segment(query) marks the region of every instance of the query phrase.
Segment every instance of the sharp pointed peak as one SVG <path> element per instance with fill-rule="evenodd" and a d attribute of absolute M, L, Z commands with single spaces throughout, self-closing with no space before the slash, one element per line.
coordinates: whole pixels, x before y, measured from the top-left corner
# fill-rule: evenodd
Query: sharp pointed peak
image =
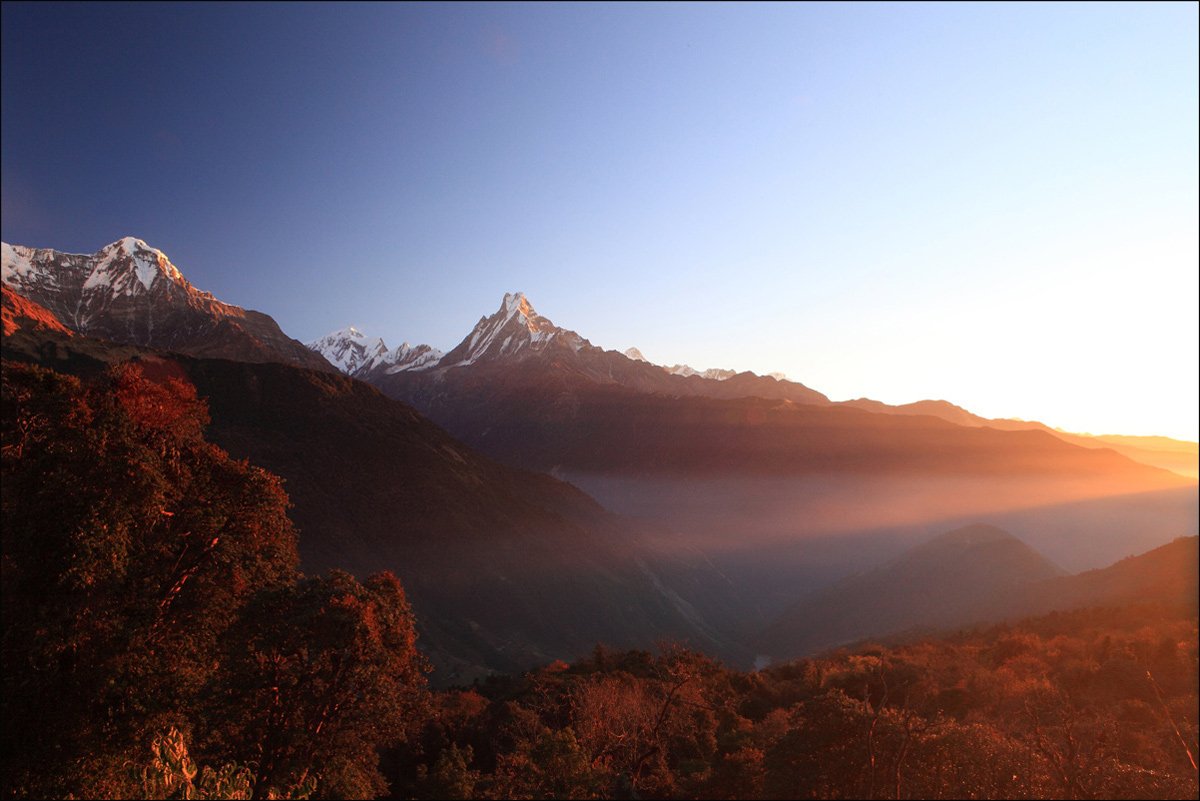
<path fill-rule="evenodd" d="M 502 314 L 506 318 L 519 314 L 530 319 L 540 317 L 524 293 L 519 291 L 515 292 L 505 293 L 498 313 Z"/>

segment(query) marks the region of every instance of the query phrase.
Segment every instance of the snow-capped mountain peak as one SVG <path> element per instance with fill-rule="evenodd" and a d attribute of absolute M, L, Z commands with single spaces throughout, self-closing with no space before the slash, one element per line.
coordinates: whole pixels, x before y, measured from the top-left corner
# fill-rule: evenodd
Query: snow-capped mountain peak
<path fill-rule="evenodd" d="M 172 282 L 183 283 L 183 276 L 163 252 L 148 245 L 142 240 L 131 236 L 127 236 L 103 248 L 97 254 L 99 258 L 83 285 L 84 291 L 108 286 L 114 294 L 135 294 L 149 291 L 161 275 Z"/>
<path fill-rule="evenodd" d="M 127 236 L 106 246 L 94 254 L 74 254 L 3 243 L 3 281 L 19 290 L 42 286 L 64 287 L 77 284 L 84 293 L 90 295 L 100 294 L 115 296 L 143 294 L 151 290 L 160 276 L 165 276 L 168 281 L 192 289 L 180 272 L 162 251 L 151 247 L 138 238 Z"/>
<path fill-rule="evenodd" d="M 400 346 L 384 353 L 368 362 L 365 369 L 369 371 L 378 367 L 388 374 L 406 371 L 421 371 L 435 367 L 445 355 L 443 351 L 426 344 L 411 346 L 407 342 L 403 342 Z"/>
<path fill-rule="evenodd" d="M 414 404 L 443 403 L 453 405 L 454 388 L 461 380 L 471 396 L 482 386 L 473 376 L 479 376 L 486 385 L 513 380 L 535 395 L 543 385 L 558 388 L 576 380 L 622 386 L 638 392 L 677 396 L 697 395 L 721 398 L 751 397 L 782 398 L 808 403 L 829 403 L 826 397 L 799 384 L 776 385 L 778 381 L 749 373 L 725 369 L 696 370 L 681 364 L 670 367 L 651 362 L 634 346 L 620 353 L 595 346 L 574 331 L 560 327 L 536 311 L 524 292 L 505 292 L 497 309 L 488 316 L 481 317 L 466 337 L 439 360 L 437 351 L 420 353 L 423 346 L 409 350 L 406 344 L 361 369 L 355 376 L 374 384 L 388 394 Z M 336 354 L 325 353 L 336 364 Z M 567 404 L 571 393 L 562 397 Z"/>
<path fill-rule="evenodd" d="M 559 328 L 548 319 L 538 314 L 523 292 L 505 293 L 497 313 L 481 318 L 469 335 L 443 359 L 443 366 L 451 367 L 471 365 L 483 358 L 522 357 L 527 353 L 541 351 L 554 342 L 564 345 L 577 352 L 589 343 L 574 332 Z"/>
<path fill-rule="evenodd" d="M 519 315 L 526 322 L 539 317 L 525 295 L 521 291 L 516 293 L 505 293 L 503 300 L 503 307 L 506 318 L 511 318 Z"/>
<path fill-rule="evenodd" d="M 51 249 L 2 244 L 2 277 L 4 284 L 22 296 L 45 307 L 72 331 L 99 338 L 170 350 L 251 361 L 278 361 L 323 370 L 331 369 L 328 363 L 285 335 L 268 315 L 228 304 L 191 285 L 164 253 L 134 236 L 125 236 L 90 254 L 67 253 Z"/>
<path fill-rule="evenodd" d="M 718 368 L 710 368 L 702 371 L 697 370 L 686 364 L 677 364 L 670 367 L 665 366 L 661 368 L 670 374 L 685 377 L 698 376 L 705 379 L 721 381 L 726 380 L 737 374 L 734 370 Z"/>
<path fill-rule="evenodd" d="M 310 349 L 320 354 L 341 371 L 352 376 L 361 376 L 380 368 L 388 374 L 406 370 L 422 370 L 435 366 L 444 353 L 427 345 L 410 346 L 406 341 L 394 349 L 389 349 L 381 338 L 368 336 L 353 326 L 348 326 L 307 344 Z"/>
<path fill-rule="evenodd" d="M 388 351 L 382 338 L 370 338 L 353 326 L 348 326 L 329 334 L 311 343 L 307 343 L 307 347 L 319 353 L 342 372 L 353 375 L 369 361 Z"/>
<path fill-rule="evenodd" d="M 191 298 L 200 305 L 211 305 L 232 309 L 191 286 L 163 252 L 132 236 L 127 236 L 109 244 L 93 254 L 65 253 L 50 249 L 3 244 L 2 281 L 17 291 L 54 310 L 67 325 L 88 333 L 94 323 L 128 305 L 172 303 L 184 298 Z M 150 318 L 146 317 L 144 334 L 132 337 L 140 344 L 148 344 L 153 340 Z"/>

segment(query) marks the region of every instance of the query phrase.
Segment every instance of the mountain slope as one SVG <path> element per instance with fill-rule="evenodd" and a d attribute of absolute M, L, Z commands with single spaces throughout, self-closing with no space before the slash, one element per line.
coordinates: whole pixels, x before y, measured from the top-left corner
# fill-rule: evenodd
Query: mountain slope
<path fill-rule="evenodd" d="M 802 601 L 783 614 L 757 641 L 762 651 L 774 657 L 789 658 L 861 638 L 900 631 L 912 627 L 943 628 L 994 619 L 1005 598 L 1017 588 L 1058 575 L 1061 570 L 1010 534 L 992 526 L 976 525 L 951 531 L 908 551 L 900 557 L 872 571 L 844 579 L 828 589 Z"/>
<path fill-rule="evenodd" d="M 410 356 L 407 343 L 389 356 L 381 340 L 368 340 L 351 327 L 309 344 L 346 372 L 375 384 L 389 394 L 413 404 L 439 418 L 439 406 L 451 407 L 440 420 L 461 436 L 472 437 L 470 430 L 457 428 L 463 404 L 454 400 L 465 385 L 489 384 L 501 397 L 510 386 L 520 396 L 524 390 L 504 374 L 514 367 L 534 365 L 557 376 L 549 380 L 556 391 L 572 391 L 581 384 L 614 385 L 639 393 L 734 400 L 752 398 L 788 400 L 798 404 L 843 407 L 896 416 L 930 416 L 964 427 L 1043 432 L 1074 445 L 1095 449 L 1108 448 L 1136 461 L 1196 478 L 1196 444 L 1170 441 L 1168 445 L 1127 438 L 1099 438 L 1065 433 L 1036 422 L 985 419 L 946 401 L 929 400 L 894 406 L 867 399 L 830 403 L 824 395 L 775 374 L 763 376 L 720 369 L 698 371 L 686 365 L 662 366 L 649 363 L 637 347 L 619 353 L 598 348 L 572 330 L 561 328 L 537 312 L 524 294 L 506 293 L 497 312 L 481 319 L 461 343 L 445 355 L 423 344 Z M 536 393 L 543 375 L 534 375 L 526 388 Z M 469 368 L 472 377 L 454 371 Z M 528 382 L 532 375 L 525 371 L 521 382 Z M 502 449 L 493 455 L 510 458 Z M 405 370 L 409 375 L 391 377 Z"/>
<path fill-rule="evenodd" d="M 885 414 L 910 415 L 929 415 L 960 425 L 972 427 L 989 427 L 1007 431 L 1030 430 L 1043 431 L 1071 444 L 1094 449 L 1107 448 L 1140 463 L 1168 470 L 1193 479 L 1200 476 L 1200 444 L 1162 437 L 1146 437 L 1111 435 L 1098 436 L 1072 433 L 1054 429 L 1040 422 L 1011 419 L 990 419 L 979 416 L 944 400 L 928 400 L 894 406 L 868 399 L 862 398 L 843 402 L 842 405 Z"/>
<path fill-rule="evenodd" d="M 877 563 L 929 533 L 1019 510 L 1047 510 L 1030 521 L 1035 535 L 1026 540 L 1040 548 L 1091 514 L 1085 509 L 1068 520 L 1056 511 L 1076 502 L 1128 496 L 1140 512 L 1176 515 L 1177 499 L 1160 498 L 1159 491 L 1195 487 L 1189 479 L 1130 461 L 1110 450 L 1077 447 L 1046 431 L 959 425 L 928 414 L 882 414 L 835 403 L 799 384 L 743 373 L 721 381 L 670 375 L 665 368 L 592 346 L 587 340 L 537 314 L 523 296 L 510 295 L 434 368 L 416 372 L 363 376 L 390 396 L 409 403 L 460 439 L 499 461 L 564 477 L 619 514 L 652 520 L 703 551 L 744 595 L 743 619 L 768 621 L 794 601 L 796 584 L 823 584 Z M 1092 549 L 1089 536 L 1075 540 L 1072 569 L 1099 567 L 1125 555 L 1123 523 L 1099 519 L 1092 529 L 1107 546 Z M 1171 517 L 1165 537 L 1192 531 L 1187 521 Z"/>
<path fill-rule="evenodd" d="M 253 362 L 280 362 L 322 370 L 333 369 L 324 359 L 284 334 L 269 315 L 227 304 L 191 285 L 163 253 L 134 237 L 125 237 L 90 255 L 64 253 L 3 243 L 2 276 L 4 285 L 51 311 L 69 329 L 104 340 L 169 350 L 199 356 L 227 358 Z"/>
<path fill-rule="evenodd" d="M 337 374 L 269 363 L 259 364 L 161 354 L 59 333 L 22 330 L 4 340 L 4 358 L 37 362 L 85 376 L 102 370 L 110 360 L 136 359 L 150 377 L 175 376 L 193 383 L 208 403 L 212 421 L 205 436 L 231 453 L 282 476 L 293 505 L 290 515 L 298 528 L 302 568 L 312 573 L 336 567 L 363 574 L 389 568 L 401 578 L 418 614 L 424 645 L 439 668 L 439 681 L 466 681 L 486 670 L 515 670 L 588 652 L 598 641 L 624 647 L 650 647 L 663 636 L 714 652 L 736 655 L 694 608 L 696 571 L 655 545 L 656 532 L 609 514 L 580 490 L 550 477 L 502 466 L 471 451 L 414 411 L 362 383 Z M 720 581 L 701 581 L 710 597 Z"/>
<path fill-rule="evenodd" d="M 913 549 L 878 569 L 848 578 L 795 604 L 759 636 L 757 646 L 772 656 L 788 658 L 864 638 L 891 635 L 911 629 L 944 629 L 1096 606 L 1118 607 L 1142 603 L 1176 605 L 1197 603 L 1198 537 L 1185 537 L 1103 568 L 1068 576 L 1016 538 L 992 526 L 976 525 L 949 532 Z"/>
<path fill-rule="evenodd" d="M 23 329 L 31 331 L 51 331 L 70 336 L 71 332 L 58 319 L 54 314 L 44 307 L 11 290 L 5 284 L 0 284 L 0 306 L 2 306 L 2 323 L 4 336 L 10 336 Z"/>
<path fill-rule="evenodd" d="M 1120 606 L 1139 603 L 1179 604 L 1185 602 L 1196 603 L 1200 573 L 1200 540 L 1196 535 L 1179 538 L 1143 554 L 1129 557 L 1107 567 L 1052 579 L 1035 585 L 1024 592 L 1015 615 L 1038 614 L 1052 610 L 1063 610 L 1093 606 Z"/>

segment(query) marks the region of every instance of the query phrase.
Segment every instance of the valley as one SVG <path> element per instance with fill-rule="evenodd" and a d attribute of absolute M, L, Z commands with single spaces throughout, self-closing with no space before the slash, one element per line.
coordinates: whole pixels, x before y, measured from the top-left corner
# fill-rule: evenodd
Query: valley
<path fill-rule="evenodd" d="M 195 386 L 213 417 L 207 435 L 224 449 L 282 477 L 292 500 L 303 570 L 396 571 L 418 606 L 423 648 L 437 667 L 434 681 L 444 684 L 578 656 L 600 641 L 619 648 L 678 641 L 747 668 L 763 651 L 796 656 L 838 641 L 915 626 L 951 625 L 932 611 L 903 613 L 890 624 L 849 626 L 839 640 L 815 633 L 836 617 L 800 614 L 814 630 L 795 632 L 787 611 L 965 526 L 990 524 L 1068 573 L 1100 568 L 1197 532 L 1195 480 L 1089 442 L 1086 447 L 1043 427 L 993 424 L 943 402 L 891 407 L 873 402 L 836 403 L 799 383 L 771 376 L 665 368 L 600 347 L 538 314 L 524 295 L 512 294 L 449 352 L 405 343 L 393 350 L 350 327 L 314 343 L 303 360 L 274 333 L 244 349 L 238 336 L 219 340 L 234 360 L 210 358 L 211 345 L 231 307 L 191 288 L 171 264 L 155 295 L 137 278 L 142 256 L 123 256 L 128 237 L 103 250 L 119 255 L 85 271 L 78 257 L 7 247 L 5 269 L 5 357 L 89 376 L 132 358 L 156 381 L 174 377 Z M 128 311 L 93 301 L 86 322 L 76 316 L 74 336 L 52 311 L 19 291 L 59 303 L 53 273 L 75 269 L 93 287 L 97 270 L 126 292 L 122 304 L 161 304 L 160 319 L 175 320 L 184 308 L 202 322 L 157 329 L 156 341 L 97 339 Z M 977 599 L 981 607 L 954 620 L 981 622 L 1028 611 L 1025 606 Z M 968 565 L 935 569 L 948 583 L 989 567 L 988 556 L 976 554 Z M 886 592 L 873 592 L 860 614 L 885 621 Z M 1127 447 L 1180 454 L 1186 446 L 1139 441 Z M 327 368 L 312 373 L 307 361 L 320 355 Z M 1043 578 L 1030 567 L 1024 584 Z"/>

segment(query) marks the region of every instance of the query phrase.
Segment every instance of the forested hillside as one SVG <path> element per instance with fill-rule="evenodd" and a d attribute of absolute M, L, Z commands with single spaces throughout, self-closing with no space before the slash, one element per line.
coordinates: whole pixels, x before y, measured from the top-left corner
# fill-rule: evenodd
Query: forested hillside
<path fill-rule="evenodd" d="M 41 368 L 5 365 L 3 401 L 3 797 L 792 798 L 1064 798 L 1196 796 L 1197 620 L 1195 594 L 1150 605 L 1093 608 L 903 644 L 869 644 L 752 673 L 729 670 L 710 657 L 665 642 L 657 653 L 596 648 L 590 657 L 452 690 L 429 692 L 405 591 L 390 573 L 359 581 L 342 572 L 306 578 L 298 574 L 295 537 L 279 480 L 204 441 L 207 407 L 184 381 L 150 382 L 135 366 L 119 366 L 89 385 Z"/>
<path fill-rule="evenodd" d="M 425 662 L 416 650 L 412 613 L 398 580 L 384 572 L 361 583 L 344 572 L 306 579 L 297 572 L 296 539 L 278 477 L 229 456 L 201 437 L 208 411 L 191 386 L 181 381 L 149 382 L 132 366 L 119 367 L 91 386 L 49 370 L 5 364 L 3 388 L 3 676 L 0 790 L 5 797 L 162 797 L 168 793 L 149 789 L 150 743 L 174 731 L 186 737 L 197 757 L 221 766 L 253 765 L 256 773 L 246 789 L 258 797 L 284 797 L 299 790 L 327 797 L 371 797 L 387 791 L 377 768 L 376 748 L 399 742 L 423 699 Z"/>
<path fill-rule="evenodd" d="M 480 687 L 437 695 L 435 716 L 424 725 L 420 738 L 391 755 L 387 766 L 397 797 L 566 798 L 1196 798 L 1197 674 L 1195 605 L 1083 610 L 898 646 L 867 645 L 752 673 L 731 671 L 696 653 L 669 649 L 658 655 L 604 650 L 573 665 L 556 664 L 518 678 L 495 679 Z"/>

